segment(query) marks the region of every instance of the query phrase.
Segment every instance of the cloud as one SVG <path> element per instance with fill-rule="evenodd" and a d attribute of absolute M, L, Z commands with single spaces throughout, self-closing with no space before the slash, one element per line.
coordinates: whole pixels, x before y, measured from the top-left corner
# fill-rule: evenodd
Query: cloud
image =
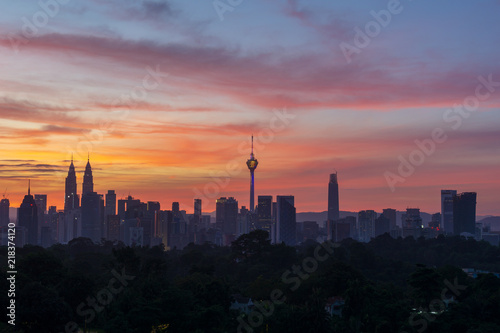
<path fill-rule="evenodd" d="M 309 109 L 314 108 L 343 108 L 383 110 L 423 106 L 443 106 L 462 101 L 467 96 L 473 93 L 477 84 L 476 76 L 490 72 L 495 79 L 500 77 L 500 70 L 492 67 L 487 72 L 477 73 L 466 67 L 446 70 L 442 72 L 424 71 L 418 66 L 384 54 L 373 52 L 368 55 L 362 54 L 354 66 L 347 66 L 344 62 L 336 64 L 318 54 L 287 55 L 275 54 L 246 54 L 234 48 L 211 47 L 170 43 L 162 44 L 146 40 L 134 41 L 121 38 L 108 38 L 78 35 L 48 34 L 33 39 L 26 47 L 36 51 L 45 51 L 61 55 L 68 53 L 111 63 L 117 63 L 144 71 L 144 64 L 158 65 L 165 85 L 177 77 L 176 86 L 205 95 L 226 96 L 245 103 L 266 108 L 284 107 Z M 1 39 L 0 44 L 7 45 L 6 39 Z M 491 99 L 498 102 L 498 96 Z"/>

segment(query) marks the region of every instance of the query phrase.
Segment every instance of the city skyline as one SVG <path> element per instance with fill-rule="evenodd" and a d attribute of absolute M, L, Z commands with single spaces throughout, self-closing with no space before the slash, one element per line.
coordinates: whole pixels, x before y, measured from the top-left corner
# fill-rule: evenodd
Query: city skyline
<path fill-rule="evenodd" d="M 56 206 L 58 211 L 62 211 L 66 212 L 66 201 L 69 197 L 73 201 L 75 195 L 77 204 L 72 208 L 80 208 L 79 200 L 83 195 L 83 190 L 85 189 L 94 191 L 93 174 L 89 155 L 85 169 L 82 173 L 82 181 L 78 183 L 78 177 L 76 177 L 76 184 L 74 184 L 75 174 L 79 173 L 75 169 L 73 157 L 70 161 L 70 164 L 67 172 L 66 185 L 63 191 L 65 194 L 61 202 L 64 206 L 53 205 L 51 200 L 44 191 L 39 191 L 35 196 L 44 196 L 44 206 L 48 209 L 49 206 Z M 326 221 L 330 220 L 330 208 L 334 207 L 335 212 L 331 215 L 333 221 L 338 219 L 338 213 L 341 211 L 354 213 L 365 210 L 363 208 L 356 210 L 343 209 L 341 205 L 338 204 L 342 187 L 338 186 L 338 173 L 336 169 L 335 172 L 329 175 L 329 182 L 326 183 L 327 190 L 325 194 L 326 209 L 317 211 L 326 213 Z M 179 205 L 184 211 L 190 214 L 195 214 L 195 209 L 192 203 L 193 201 L 199 205 L 208 198 L 200 198 L 192 197 L 191 203 L 179 201 L 174 198 L 172 201 L 158 200 L 160 198 L 142 198 L 130 192 L 118 197 L 115 189 L 105 189 L 107 190 L 93 192 L 101 196 L 113 194 L 116 199 L 125 200 L 130 197 L 142 200 L 146 202 L 156 202 L 160 203 L 161 207 L 169 207 L 173 204 Z M 436 204 L 440 207 L 435 212 L 439 213 L 445 211 L 443 207 L 443 193 L 451 193 L 451 201 L 458 192 L 473 192 L 467 191 L 447 190 L 441 189 L 439 202 Z M 208 209 L 204 212 L 215 213 L 217 201 L 226 196 L 223 192 L 214 201 L 215 205 L 214 209 Z M 82 192 L 71 193 L 68 197 L 68 191 L 77 186 L 81 184 Z M 283 194 L 271 193 L 257 195 L 259 197 L 285 196 Z M 373 211 L 384 212 L 387 210 L 394 210 L 386 207 L 395 206 L 388 203 L 382 209 L 373 209 Z M 411 207 L 424 211 L 420 207 L 409 205 L 403 208 L 396 208 L 395 211 L 403 211 Z M 8 200 L 11 209 L 18 209 L 20 205 L 16 206 L 6 195 L 5 199 Z M 27 179 L 29 191 L 31 191 L 31 179 Z M 248 205 L 242 202 L 241 207 L 248 209 Z M 315 212 L 313 211 L 297 211 L 297 213 Z M 443 225 L 448 225 L 442 220 L 440 220 Z M 251 184 L 253 184 L 253 177 L 251 177 Z M 227 196 L 232 199 L 238 197 Z M 478 212 L 475 216 L 482 216 Z M 209 202 L 203 205 L 210 206 Z M 426 211 L 431 214 L 435 211 Z M 253 193 L 251 185 L 250 194 Z M 25 199 L 26 192 L 22 195 Z M 292 192 L 289 196 L 295 196 Z M 332 197 L 333 203 L 329 202 Z M 68 178 L 70 183 L 68 188 Z M 251 156 L 253 159 L 253 152 Z"/>
<path fill-rule="evenodd" d="M 324 178 L 337 169 L 341 180 L 339 192 L 341 210 L 354 211 L 373 209 L 419 207 L 422 211 L 440 212 L 440 190 L 452 188 L 460 192 L 477 192 L 477 215 L 500 215 L 498 200 L 499 131 L 500 73 L 496 59 L 500 49 L 497 14 L 500 2 L 486 0 L 481 6 L 448 0 L 435 4 L 414 1 L 402 2 L 398 8 L 388 8 L 388 1 L 349 3 L 292 0 L 278 2 L 246 1 L 221 14 L 210 1 L 196 6 L 184 1 L 114 1 L 59 2 L 56 7 L 41 6 L 39 2 L 7 3 L 0 15 L 3 32 L 0 36 L 0 59 L 3 90 L 0 94 L 0 191 L 6 191 L 12 207 L 19 207 L 23 199 L 26 179 L 31 179 L 33 189 L 48 195 L 49 204 L 64 208 L 64 180 L 73 153 L 79 194 L 88 153 L 92 162 L 96 192 L 116 191 L 118 198 L 132 194 L 145 200 L 158 200 L 165 206 L 176 200 L 192 211 L 192 198 L 203 198 L 205 211 L 215 211 L 215 200 L 221 196 L 234 197 L 249 207 L 247 161 L 252 132 L 255 136 L 255 154 L 259 159 L 255 195 L 294 195 L 297 212 L 324 211 L 327 206 Z M 215 194 L 203 197 L 206 188 Z"/>

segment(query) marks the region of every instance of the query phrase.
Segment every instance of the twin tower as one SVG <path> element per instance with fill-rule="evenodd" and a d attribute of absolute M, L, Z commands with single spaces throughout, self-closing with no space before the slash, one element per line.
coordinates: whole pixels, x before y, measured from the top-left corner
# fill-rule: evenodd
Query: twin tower
<path fill-rule="evenodd" d="M 73 162 L 73 156 L 71 162 L 66 180 L 65 189 L 65 198 L 64 211 L 67 212 L 80 207 L 80 198 L 77 192 L 77 182 L 75 168 Z M 88 157 L 88 161 L 85 170 L 82 187 L 82 198 L 85 194 L 94 192 L 94 187 L 92 171 L 89 159 Z"/>

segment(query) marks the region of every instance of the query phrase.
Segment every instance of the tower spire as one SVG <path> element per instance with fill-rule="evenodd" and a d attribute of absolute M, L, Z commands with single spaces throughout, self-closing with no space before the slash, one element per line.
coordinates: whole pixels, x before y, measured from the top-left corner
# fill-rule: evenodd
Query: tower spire
<path fill-rule="evenodd" d="M 251 153 L 253 156 L 253 135 L 252 133 L 251 142 Z"/>
<path fill-rule="evenodd" d="M 30 194 L 30 178 L 29 180 L 28 193 L 29 196 Z"/>

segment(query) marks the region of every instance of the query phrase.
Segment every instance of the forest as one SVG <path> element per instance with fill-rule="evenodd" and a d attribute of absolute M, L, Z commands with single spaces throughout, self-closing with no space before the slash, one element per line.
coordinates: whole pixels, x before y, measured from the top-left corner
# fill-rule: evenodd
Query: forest
<path fill-rule="evenodd" d="M 45 249 L 36 245 L 16 249 L 16 326 L 8 325 L 9 316 L 2 315 L 0 332 L 17 332 L 58 333 L 62 332 L 143 333 L 300 332 L 376 332 L 500 333 L 500 279 L 492 273 L 479 274 L 474 277 L 464 272 L 464 268 L 480 270 L 484 272 L 500 272 L 500 249 L 485 242 L 461 237 L 438 237 L 433 239 L 393 238 L 386 234 L 363 244 L 350 239 L 337 244 L 307 241 L 296 247 L 270 244 L 267 232 L 255 231 L 241 236 L 228 247 L 219 247 L 209 243 L 166 251 L 163 247 L 128 247 L 120 243 L 106 241 L 96 244 L 85 238 L 76 238 L 66 245 L 57 244 Z M 7 247 L 1 247 L 1 302 L 4 310 L 8 305 Z M 230 308 L 236 296 L 252 299 L 251 311 L 245 312 Z M 337 313 L 326 312 L 326 304 L 333 299 L 338 301 Z"/>

